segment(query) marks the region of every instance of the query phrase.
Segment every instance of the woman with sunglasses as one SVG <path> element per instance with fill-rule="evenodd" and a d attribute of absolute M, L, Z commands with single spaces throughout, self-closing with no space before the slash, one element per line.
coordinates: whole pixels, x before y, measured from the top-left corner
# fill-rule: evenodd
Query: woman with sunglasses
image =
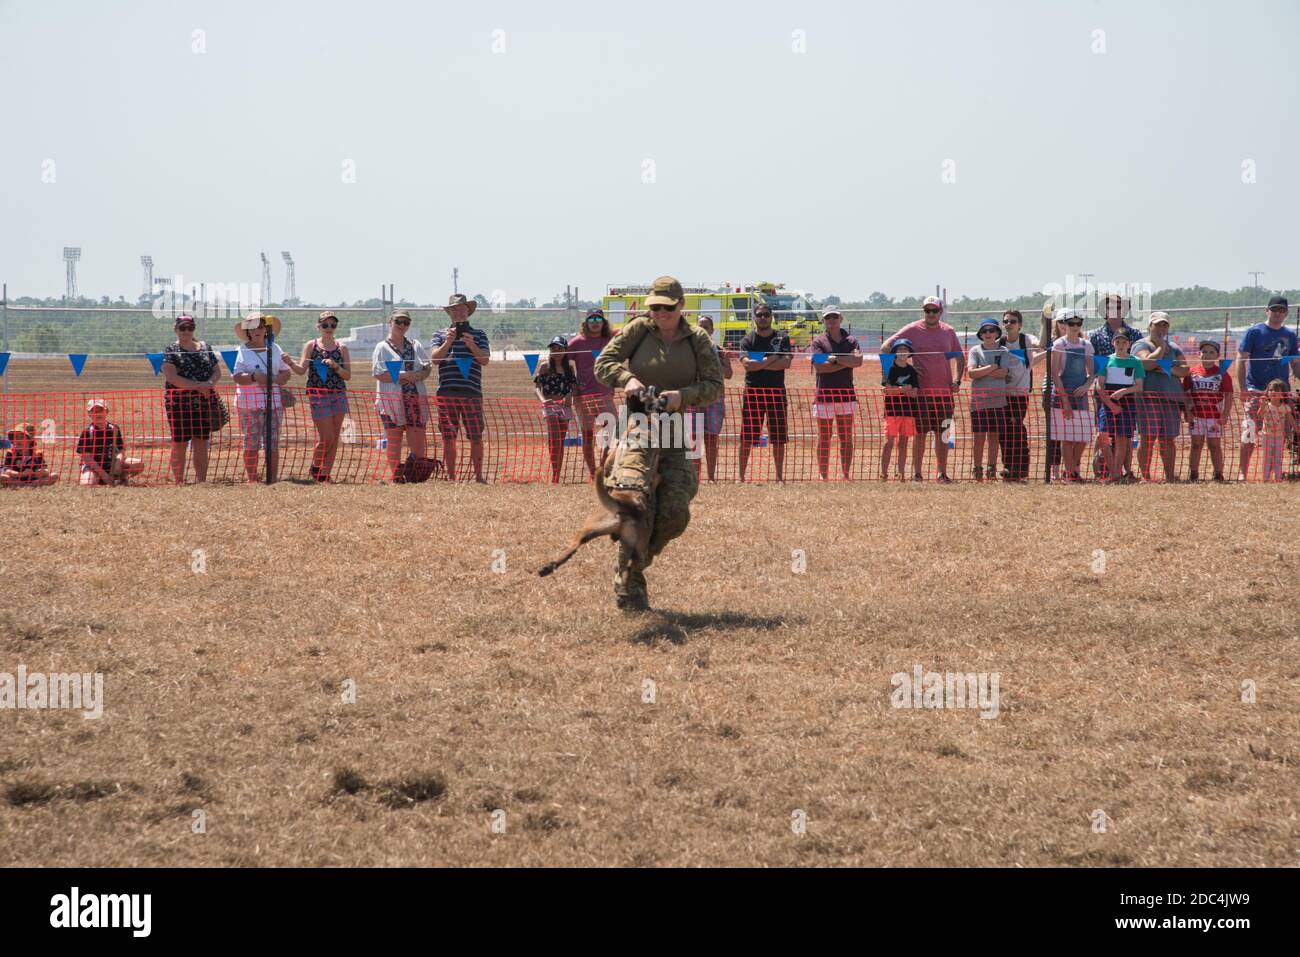
<path fill-rule="evenodd" d="M 1051 416 L 1051 433 L 1060 443 L 1065 482 L 1082 482 L 1080 464 L 1085 448 L 1094 440 L 1095 422 L 1088 403 L 1088 394 L 1092 389 L 1096 374 L 1093 365 L 1094 346 L 1082 335 L 1083 318 L 1079 313 L 1068 309 L 1061 318 L 1066 330 L 1065 338 L 1055 340 L 1052 349 L 1051 379 L 1054 387 Z"/>
<path fill-rule="evenodd" d="M 179 315 L 174 321 L 175 341 L 164 349 L 161 371 L 165 381 L 165 412 L 172 438 L 170 463 L 174 481 L 183 485 L 186 465 L 187 447 L 191 448 L 196 482 L 206 481 L 209 458 L 210 435 L 220 429 L 228 419 L 221 401 L 214 388 L 221 377 L 221 369 L 216 355 L 208 344 L 195 338 L 196 321 L 190 315 Z"/>
<path fill-rule="evenodd" d="M 337 318 L 333 312 L 322 312 L 317 320 L 321 336 L 305 344 L 300 359 L 296 361 L 286 355 L 285 360 L 296 375 L 307 374 L 308 399 L 317 436 L 310 470 L 313 482 L 329 483 L 344 418 L 348 413 L 347 383 L 351 377 L 349 350 L 336 340 Z M 317 366 L 318 361 L 325 367 L 327 375 L 323 380 Z"/>
<path fill-rule="evenodd" d="M 690 520 L 690 503 L 698 491 L 698 476 L 686 453 L 684 412 L 690 407 L 709 407 L 723 392 L 723 378 L 716 352 L 706 334 L 688 323 L 684 314 L 686 297 L 681 283 L 670 276 L 656 278 L 645 301 L 649 317 L 630 320 L 601 352 L 595 363 L 596 378 L 610 387 L 623 389 L 626 396 L 638 394 L 646 387 L 655 387 L 667 417 L 654 420 L 669 430 L 659 434 L 660 448 L 656 457 L 643 448 L 631 444 L 609 459 L 610 474 L 605 477 L 612 496 L 644 507 L 647 496 L 653 495 L 653 515 L 644 554 L 628 553 L 628 546 L 621 543 L 614 588 L 617 607 L 631 613 L 649 610 L 645 570 L 670 540 L 683 535 Z M 656 488 L 649 463 L 654 460 L 659 480 Z"/>
<path fill-rule="evenodd" d="M 401 464 L 402 440 L 406 439 L 412 458 L 423 461 L 427 456 L 427 439 L 425 429 L 430 417 L 430 410 L 425 382 L 433 371 L 428 351 L 406 335 L 412 323 L 408 312 L 399 311 L 390 316 L 388 337 L 377 344 L 372 357 L 372 372 L 377 381 L 376 408 L 386 432 L 387 459 L 393 483 L 405 482 Z M 393 379 L 387 362 L 402 361 L 397 378 Z"/>

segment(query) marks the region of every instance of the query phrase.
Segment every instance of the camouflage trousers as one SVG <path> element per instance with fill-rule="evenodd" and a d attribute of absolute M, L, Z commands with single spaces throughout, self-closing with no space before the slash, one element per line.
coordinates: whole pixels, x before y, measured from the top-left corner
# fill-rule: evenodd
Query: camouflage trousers
<path fill-rule="evenodd" d="M 694 462 L 688 459 L 682 449 L 663 449 L 660 454 L 658 468 L 660 480 L 656 495 L 656 505 L 651 521 L 648 555 L 643 562 L 630 565 L 625 579 L 617 570 L 623 563 L 619 561 L 614 579 L 614 595 L 645 599 L 647 595 L 644 570 L 663 549 L 668 542 L 684 533 L 690 521 L 690 503 L 698 491 L 698 481 Z M 619 545 L 621 560 L 624 546 Z"/>

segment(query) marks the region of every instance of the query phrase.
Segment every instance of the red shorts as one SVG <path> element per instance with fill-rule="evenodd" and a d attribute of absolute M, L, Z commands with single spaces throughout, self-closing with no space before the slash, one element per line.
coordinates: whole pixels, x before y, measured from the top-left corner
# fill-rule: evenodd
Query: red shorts
<path fill-rule="evenodd" d="M 907 437 L 913 437 L 917 434 L 917 430 L 914 418 L 910 416 L 885 417 L 884 423 L 885 427 L 885 434 L 886 438 Z"/>

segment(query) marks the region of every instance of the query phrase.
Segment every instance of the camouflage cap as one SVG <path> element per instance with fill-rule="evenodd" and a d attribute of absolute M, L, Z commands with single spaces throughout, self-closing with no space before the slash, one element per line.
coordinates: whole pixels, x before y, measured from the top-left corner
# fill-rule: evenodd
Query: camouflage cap
<path fill-rule="evenodd" d="M 683 303 L 685 296 L 681 282 L 670 276 L 662 276 L 654 280 L 650 293 L 645 300 L 645 306 L 658 305 L 675 305 Z"/>

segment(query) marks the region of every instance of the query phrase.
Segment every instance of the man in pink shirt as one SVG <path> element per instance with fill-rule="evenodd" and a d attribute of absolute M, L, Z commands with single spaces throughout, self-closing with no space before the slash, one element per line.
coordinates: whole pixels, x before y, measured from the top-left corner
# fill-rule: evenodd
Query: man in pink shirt
<path fill-rule="evenodd" d="M 917 370 L 920 388 L 916 419 L 917 433 L 913 440 L 913 461 L 914 481 L 921 481 L 926 432 L 934 432 L 934 446 L 938 469 L 937 480 L 943 483 L 951 481 L 946 473 L 948 446 L 943 440 L 943 431 L 953 425 L 953 395 L 960 387 L 966 363 L 956 331 L 942 320 L 943 304 L 937 297 L 926 297 L 923 303 L 923 318 L 900 329 L 881 344 L 881 353 L 887 353 L 896 339 L 907 338 L 914 346 L 913 363 Z M 956 378 L 952 378 L 951 358 L 958 362 Z M 950 357 L 945 353 L 956 353 Z"/>

